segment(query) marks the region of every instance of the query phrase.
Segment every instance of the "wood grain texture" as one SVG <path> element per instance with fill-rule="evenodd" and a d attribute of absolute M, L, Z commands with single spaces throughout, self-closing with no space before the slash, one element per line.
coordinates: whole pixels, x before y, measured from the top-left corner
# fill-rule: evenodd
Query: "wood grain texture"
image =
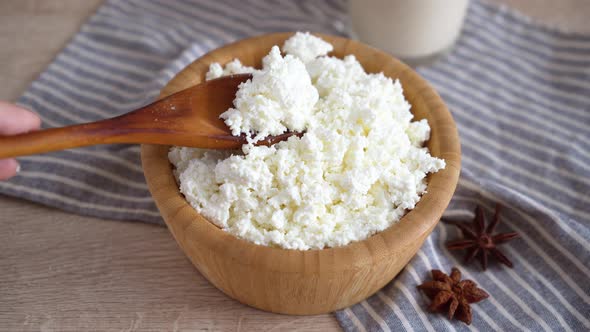
<path fill-rule="evenodd" d="M 213 284 L 229 296 L 243 303 L 272 312 L 301 315 L 326 313 L 352 305 L 366 298 L 391 281 L 414 255 L 435 226 L 450 201 L 458 182 L 460 167 L 460 143 L 454 121 L 441 99 L 429 84 L 410 68 L 386 53 L 355 41 L 339 37 L 317 34 L 334 46 L 333 56 L 341 57 L 353 53 L 366 71 L 374 73 L 380 72 L 401 82 L 416 119 L 427 119 L 431 129 L 431 136 L 427 145 L 433 155 L 445 159 L 447 165 L 445 169 L 430 175 L 427 191 L 415 208 L 403 217 L 400 222 L 369 238 L 343 247 L 307 251 L 287 250 L 256 245 L 240 239 L 219 229 L 196 212 L 180 194 L 167 158 L 169 146 L 142 145 L 142 163 L 147 182 L 154 199 L 171 232 L 185 253 L 201 273 Z M 181 71 L 162 91 L 161 96 L 165 97 L 203 81 L 210 64 L 214 62 L 226 63 L 238 57 L 244 65 L 259 67 L 263 58 L 274 45 L 282 45 L 293 33 L 277 33 L 242 40 L 210 52 Z"/>
<path fill-rule="evenodd" d="M 214 288 L 191 266 L 165 228 L 139 223 L 124 223 L 74 215 L 23 201 L 0 196 L 0 220 L 3 230 L 0 234 L 0 331 L 169 331 L 178 326 L 178 331 L 265 331 L 269 330 L 334 331 L 339 329 L 332 315 L 304 316 L 287 316 L 268 313 L 241 305 Z M 101 0 L 0 0 L 0 43 L 11 47 L 0 47 L 0 99 L 15 100 L 52 59 Z M 586 0 L 494 0 L 512 6 L 537 19 L 569 30 L 590 33 L 590 27 L 587 23 L 590 2 Z M 152 290 L 142 286 L 137 292 L 137 285 L 146 283 L 145 279 L 166 280 L 153 297 Z M 136 267 L 146 261 L 150 266 Z M 148 244 L 137 250 L 138 243 Z M 83 272 L 90 265 L 90 272 Z M 165 268 L 157 268 L 161 263 Z"/>
<path fill-rule="evenodd" d="M 85 20 L 100 4 L 103 0 L 1 0 L 0 5 L 0 70 L 2 74 L 0 88 L 0 99 L 7 100 L 15 100 L 25 89 L 44 69 L 61 50 Z"/>
<path fill-rule="evenodd" d="M 0 235 L 0 331 L 232 331 L 275 330 L 295 328 L 312 331 L 333 331 L 339 328 L 331 315 L 314 316 L 297 318 L 267 313 L 243 305 L 230 299 L 213 287 L 197 272 L 183 255 L 165 227 L 127 222 L 101 220 L 96 218 L 82 217 L 29 203 L 3 197 L 0 201 L 2 231 Z"/>
<path fill-rule="evenodd" d="M 131 144 L 163 144 L 215 149 L 239 149 L 246 141 L 246 136 L 232 136 L 231 131 L 218 116 L 232 106 L 239 84 L 252 77 L 247 74 L 225 77 L 201 83 L 179 91 L 172 95 L 122 115 L 94 122 L 34 131 L 0 138 L 0 158 L 9 158 L 93 145 L 122 143 Z M 274 137 L 265 141 L 270 142 L 274 141 Z"/>

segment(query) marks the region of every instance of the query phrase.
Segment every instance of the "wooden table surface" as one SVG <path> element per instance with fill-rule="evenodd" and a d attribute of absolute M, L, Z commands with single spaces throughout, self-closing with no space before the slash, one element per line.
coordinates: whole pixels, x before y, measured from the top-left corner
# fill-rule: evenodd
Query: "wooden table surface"
<path fill-rule="evenodd" d="M 79 331 L 86 330 L 119 331 L 268 330 L 332 331 L 340 328 L 331 314 L 301 317 L 271 314 L 247 307 L 228 298 L 212 286 L 192 267 L 164 227 L 138 223 L 103 220 L 75 215 L 24 201 L 0 196 L 0 327 L 0 331 Z M 15 100 L 54 57 L 86 18 L 100 4 L 101 0 L 1 0 L 0 6 L 0 100 Z M 590 13 L 590 0 L 495 0 L 507 4 L 543 21 L 569 30 L 590 33 L 590 25 L 585 23 Z"/>

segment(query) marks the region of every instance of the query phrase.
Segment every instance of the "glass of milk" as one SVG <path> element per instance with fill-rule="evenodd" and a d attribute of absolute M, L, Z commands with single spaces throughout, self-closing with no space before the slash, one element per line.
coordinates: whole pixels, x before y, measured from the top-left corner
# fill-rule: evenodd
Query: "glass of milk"
<path fill-rule="evenodd" d="M 349 0 L 349 11 L 354 36 L 363 42 L 386 51 L 412 65 L 416 65 L 429 63 L 451 48 L 459 35 L 465 15 L 469 0 Z"/>

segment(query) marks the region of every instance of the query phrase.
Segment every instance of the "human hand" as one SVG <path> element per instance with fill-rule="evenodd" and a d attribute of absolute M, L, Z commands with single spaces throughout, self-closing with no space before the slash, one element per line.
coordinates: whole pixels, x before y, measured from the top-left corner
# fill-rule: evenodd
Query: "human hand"
<path fill-rule="evenodd" d="M 12 135 L 29 132 L 30 131 L 39 129 L 41 121 L 39 117 L 35 113 L 9 103 L 0 101 L 0 140 L 2 135 Z M 15 159 L 0 159 L 0 180 L 5 180 L 15 175 L 20 167 Z"/>

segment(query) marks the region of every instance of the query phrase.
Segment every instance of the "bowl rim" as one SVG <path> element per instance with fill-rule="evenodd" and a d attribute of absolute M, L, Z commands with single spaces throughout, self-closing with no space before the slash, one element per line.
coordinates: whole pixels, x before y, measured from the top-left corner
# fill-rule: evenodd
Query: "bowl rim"
<path fill-rule="evenodd" d="M 385 52 L 347 38 L 319 33 L 311 33 L 330 42 L 344 54 L 355 54 L 361 52 L 366 56 L 385 61 L 383 68 L 395 68 L 399 73 L 396 78 L 401 80 L 405 95 L 410 89 L 427 107 L 436 124 L 436 133 L 431 122 L 432 134 L 444 138 L 437 147 L 437 156 L 446 160 L 446 168 L 429 175 L 427 190 L 414 209 L 408 212 L 396 223 L 364 240 L 349 243 L 345 246 L 321 249 L 297 250 L 271 247 L 255 244 L 224 231 L 200 215 L 185 199 L 180 192 L 172 171 L 172 166 L 168 159 L 169 146 L 159 145 L 141 145 L 141 157 L 144 173 L 149 189 L 160 212 L 168 227 L 181 247 L 185 241 L 194 241 L 195 245 L 207 247 L 221 251 L 237 264 L 246 264 L 273 271 L 313 274 L 358 269 L 377 260 L 387 259 L 406 248 L 415 245 L 414 240 L 418 238 L 424 239 L 434 228 L 450 201 L 458 182 L 461 165 L 461 155 L 459 137 L 454 120 L 438 93 L 417 73 L 408 66 Z M 162 90 L 160 98 L 203 81 L 209 65 L 225 54 L 235 54 L 236 59 L 241 57 L 235 50 L 245 50 L 272 43 L 280 45 L 295 32 L 282 32 L 261 35 L 237 41 L 213 50 L 194 61 L 177 74 Z M 187 228 L 194 228 L 192 234 L 197 236 L 190 239 L 185 238 Z"/>

